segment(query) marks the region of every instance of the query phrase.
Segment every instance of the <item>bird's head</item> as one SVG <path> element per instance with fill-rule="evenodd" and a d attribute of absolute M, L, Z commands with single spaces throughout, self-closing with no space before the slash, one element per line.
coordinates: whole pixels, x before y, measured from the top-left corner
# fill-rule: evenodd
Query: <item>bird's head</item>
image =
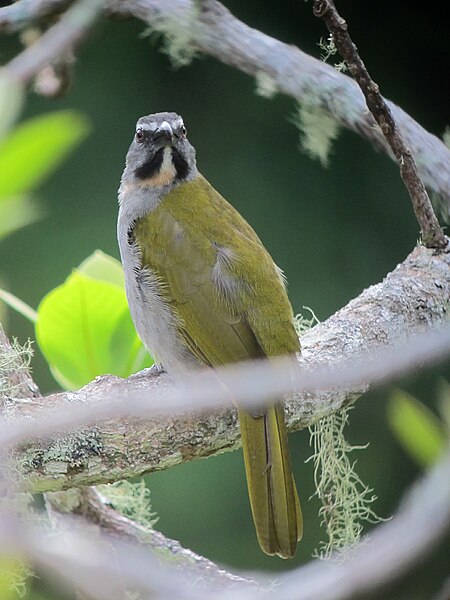
<path fill-rule="evenodd" d="M 128 152 L 126 159 L 128 177 L 134 178 L 135 182 L 150 187 L 160 187 L 178 182 L 194 177 L 197 173 L 195 157 L 195 150 L 187 138 L 187 132 L 182 117 L 173 112 L 162 112 L 141 117 L 136 124 L 136 131 Z"/>

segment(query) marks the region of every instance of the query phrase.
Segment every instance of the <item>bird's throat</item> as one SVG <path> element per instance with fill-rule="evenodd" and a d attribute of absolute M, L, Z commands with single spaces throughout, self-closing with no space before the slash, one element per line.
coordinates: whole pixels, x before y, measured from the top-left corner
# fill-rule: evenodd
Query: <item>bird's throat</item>
<path fill-rule="evenodd" d="M 141 186 L 150 187 L 161 187 L 172 184 L 177 180 L 182 180 L 186 178 L 189 169 L 186 161 L 175 148 L 165 147 L 157 151 L 151 159 L 136 169 L 135 174 L 138 179 Z"/>

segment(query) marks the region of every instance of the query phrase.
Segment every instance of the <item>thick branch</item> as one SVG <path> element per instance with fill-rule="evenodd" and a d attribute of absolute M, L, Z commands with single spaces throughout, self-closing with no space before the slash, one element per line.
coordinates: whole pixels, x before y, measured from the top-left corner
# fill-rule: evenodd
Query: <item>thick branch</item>
<path fill-rule="evenodd" d="M 298 101 L 326 111 L 345 127 L 368 139 L 375 147 L 381 148 L 392 157 L 390 148 L 365 105 L 364 98 L 355 82 L 329 65 L 306 54 L 294 46 L 283 43 L 246 25 L 237 19 L 221 4 L 215 0 L 207 0 L 197 3 L 192 0 L 173 0 L 169 3 L 164 0 L 113 0 L 109 10 L 114 13 L 132 15 L 150 24 L 152 28 L 165 32 L 187 30 L 182 33 L 190 42 L 193 49 L 216 58 L 221 61 L 255 77 L 263 75 L 272 81 L 276 90 L 294 98 Z M 444 198 L 450 212 L 450 150 L 437 138 L 426 131 L 400 108 L 391 102 L 386 101 L 399 128 L 416 161 L 425 185 Z M 197 21 L 192 20 L 193 11 L 197 10 L 196 5 L 199 11 Z"/>
<path fill-rule="evenodd" d="M 355 82 L 329 65 L 306 54 L 297 48 L 279 41 L 246 25 L 234 17 L 225 7 L 215 0 L 170 0 L 112 0 L 107 8 L 111 14 L 134 16 L 162 32 L 178 31 L 189 42 L 193 50 L 209 55 L 254 77 L 264 76 L 272 81 L 276 90 L 306 104 L 326 111 L 345 127 L 359 134 L 392 156 L 390 149 L 376 123 L 366 109 L 364 98 Z M 450 150 L 435 136 L 429 133 L 400 108 L 388 100 L 388 105 L 399 128 L 414 157 L 425 185 L 439 195 L 445 203 L 450 215 Z M 39 19 L 61 11 L 67 2 L 60 0 L 19 0 L 11 6 L 0 8 L 0 31 L 15 31 Z"/>
<path fill-rule="evenodd" d="M 415 162 L 410 150 L 397 126 L 390 109 L 380 93 L 378 85 L 373 81 L 350 36 L 346 22 L 338 13 L 332 0 L 314 0 L 314 12 L 315 16 L 322 18 L 333 38 L 336 47 L 348 66 L 351 73 L 364 95 L 368 108 L 378 124 L 396 159 L 399 166 L 401 176 L 410 196 L 415 214 L 421 229 L 422 238 L 428 247 L 445 248 L 446 240 L 432 207 L 430 199 L 423 183 L 419 176 Z"/>
<path fill-rule="evenodd" d="M 241 442 L 235 412 L 230 410 L 221 413 L 147 419 L 111 419 L 99 422 L 94 426 L 37 444 L 30 444 L 21 450 L 19 460 L 23 473 L 33 481 L 34 489 L 43 491 L 63 489 L 81 485 L 112 481 L 166 468 L 185 461 L 237 448 Z M 383 282 L 368 289 L 325 322 L 315 327 L 302 338 L 303 350 L 302 362 L 312 366 L 323 364 L 333 367 L 346 358 L 354 359 L 356 365 L 368 352 L 398 343 L 426 328 L 434 328 L 446 320 L 450 293 L 450 254 L 434 256 L 431 250 L 418 246 Z M 55 395 L 32 403 L 16 401 L 9 403 L 7 414 L 12 418 L 19 416 L 38 416 L 40 411 L 51 406 L 64 407 L 75 402 L 96 404 L 108 397 L 117 398 L 135 391 L 146 395 L 150 404 L 153 393 L 161 392 L 168 384 L 167 376 L 139 374 L 125 380 L 108 376 L 101 377 L 79 391 Z M 332 388 L 318 394 L 304 393 L 287 402 L 288 425 L 291 430 L 302 428 L 360 396 L 368 387 L 360 382 L 343 388 Z"/>
<path fill-rule="evenodd" d="M 101 535 L 107 533 L 142 545 L 161 559 L 170 559 L 179 571 L 201 581 L 224 586 L 232 586 L 237 583 L 255 586 L 255 580 L 238 576 L 220 568 L 211 561 L 180 545 L 178 541 L 170 539 L 154 529 L 149 529 L 124 516 L 112 508 L 95 487 L 83 487 L 57 492 L 51 492 L 44 494 L 47 510 L 53 524 L 58 526 L 61 515 L 73 514 L 81 517 L 87 522 L 99 528 Z M 5 416 L 12 420 L 16 416 L 14 396 L 20 395 L 22 406 L 28 402 L 30 407 L 44 401 L 30 374 L 26 361 L 11 344 L 0 325 L 0 417 Z"/>

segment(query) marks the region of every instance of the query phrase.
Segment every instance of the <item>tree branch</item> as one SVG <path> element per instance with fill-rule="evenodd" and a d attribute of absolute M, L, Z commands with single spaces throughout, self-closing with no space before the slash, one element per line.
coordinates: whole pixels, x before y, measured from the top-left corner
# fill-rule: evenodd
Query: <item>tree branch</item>
<path fill-rule="evenodd" d="M 108 5 L 108 13 L 135 17 L 150 25 L 153 29 L 166 33 L 176 32 L 187 40 L 193 51 L 209 55 L 256 78 L 263 76 L 272 82 L 275 90 L 291 97 L 303 104 L 318 108 L 328 113 L 341 125 L 365 138 L 376 148 L 382 149 L 392 158 L 392 153 L 382 133 L 367 109 L 362 95 L 356 83 L 349 77 L 338 72 L 331 66 L 306 54 L 294 46 L 286 44 L 248 26 L 234 17 L 225 7 L 215 0 L 170 0 L 111 0 Z M 446 207 L 446 212 L 450 215 L 450 151 L 441 140 L 429 133 L 393 102 L 386 101 L 399 128 L 416 161 L 420 174 L 426 186 L 440 196 Z M 61 11 L 67 2 L 60 0 L 19 0 L 11 6 L 0 8 L 0 31 L 15 31 L 39 19 Z"/>
<path fill-rule="evenodd" d="M 416 218 L 420 226 L 422 238 L 426 246 L 443 249 L 446 245 L 446 239 L 437 219 L 424 185 L 419 176 L 414 159 L 399 130 L 388 106 L 381 95 L 378 85 L 373 81 L 350 36 L 346 21 L 338 14 L 333 0 L 315 0 L 313 10 L 315 16 L 323 19 L 332 36 L 336 47 L 345 61 L 351 73 L 364 95 L 368 108 L 378 124 L 390 147 L 398 163 L 401 176 L 410 196 Z"/>
<path fill-rule="evenodd" d="M 137 17 L 163 33 L 178 32 L 184 36 L 194 51 L 209 55 L 250 75 L 257 78 L 263 75 L 271 81 L 275 90 L 292 97 L 300 102 L 323 110 L 331 115 L 338 123 L 365 138 L 377 148 L 383 149 L 392 159 L 392 153 L 381 131 L 368 111 L 358 86 L 350 77 L 338 72 L 331 66 L 306 54 L 294 46 L 286 44 L 248 26 L 234 17 L 224 6 L 215 0 L 205 0 L 197 3 L 193 0 L 173 0 L 169 3 L 164 0 L 113 0 L 109 7 L 111 13 Z M 400 108 L 391 102 L 386 101 L 401 132 L 415 159 L 425 185 L 441 196 L 450 211 L 450 150 L 436 137 L 425 130 Z"/>
<path fill-rule="evenodd" d="M 56 24 L 48 30 L 32 45 L 27 48 L 7 64 L 4 68 L 11 78 L 20 83 L 27 83 L 35 77 L 44 67 L 58 59 L 69 50 L 73 49 L 84 37 L 95 20 L 101 13 L 106 0 L 79 0 L 67 10 Z M 0 28 L 1 26 L 1 14 L 0 16 Z"/>
<path fill-rule="evenodd" d="M 51 492 L 44 494 L 47 511 L 53 524 L 57 526 L 61 525 L 61 516 L 70 514 L 83 517 L 84 521 L 99 528 L 101 536 L 105 533 L 143 545 L 146 549 L 162 559 L 170 558 L 176 566 L 178 570 L 200 581 L 223 586 L 232 586 L 238 583 L 245 585 L 257 586 L 255 580 L 239 576 L 220 568 L 211 561 L 181 546 L 178 541 L 169 539 L 159 532 L 145 527 L 115 511 L 95 487 L 84 487 L 57 492 Z M 12 419 L 16 418 L 13 395 L 20 395 L 22 404 L 29 402 L 31 406 L 44 400 L 31 376 L 25 359 L 10 342 L 0 325 L 0 416 Z"/>
<path fill-rule="evenodd" d="M 5 32 L 10 33 L 15 32 L 25 27 L 42 19 L 53 16 L 66 8 L 73 0 L 20 0 L 0 9 L 0 32 Z"/>
<path fill-rule="evenodd" d="M 233 574 L 219 567 L 211 561 L 183 547 L 177 541 L 166 538 L 163 534 L 154 529 L 150 529 L 126 517 L 111 507 L 107 499 L 94 487 L 74 488 L 67 492 L 53 492 L 46 494 L 46 506 L 56 524 L 60 515 L 78 515 L 88 522 L 100 528 L 101 532 L 132 542 L 141 544 L 155 555 L 163 559 L 169 558 L 179 571 L 190 574 L 196 580 L 228 587 L 238 583 L 257 587 L 256 581 L 252 579 Z"/>
<path fill-rule="evenodd" d="M 103 418 L 93 426 L 54 438 L 46 442 L 30 443 L 21 449 L 18 459 L 23 474 L 32 481 L 33 489 L 40 491 L 64 489 L 76 486 L 113 481 L 167 468 L 182 462 L 237 448 L 241 442 L 235 412 L 223 410 L 219 413 L 193 414 L 152 418 Z M 326 364 L 331 370 L 344 359 L 351 360 L 353 370 L 371 352 L 394 345 L 423 330 L 436 328 L 446 320 L 450 293 L 450 254 L 434 255 L 432 251 L 420 246 L 381 283 L 371 287 L 326 321 L 316 326 L 302 338 L 303 352 L 301 362 L 311 368 Z M 126 380 L 109 376 L 101 377 L 77 392 L 62 393 L 31 403 L 11 400 L 5 413 L 7 418 L 36 417 L 56 406 L 66 414 L 67 423 L 72 421 L 65 406 L 92 404 L 93 408 L 100 407 L 105 398 L 127 397 L 131 400 L 136 393 L 151 408 L 153 398 L 170 387 L 168 376 L 138 374 Z M 311 389 L 287 401 L 288 426 L 292 430 L 302 428 L 333 412 L 362 394 L 369 386 L 358 379 L 343 386 L 327 388 L 315 393 Z M 29 435 L 37 429 L 31 421 Z M 381 375 L 390 370 L 382 365 Z M 415 362 L 425 359 L 420 353 Z"/>

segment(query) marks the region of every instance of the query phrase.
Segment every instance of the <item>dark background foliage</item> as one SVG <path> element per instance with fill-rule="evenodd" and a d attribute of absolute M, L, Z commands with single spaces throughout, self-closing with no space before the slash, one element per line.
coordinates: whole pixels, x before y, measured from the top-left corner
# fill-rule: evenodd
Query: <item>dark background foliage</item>
<path fill-rule="evenodd" d="M 112 20 L 98 25 L 78 54 L 73 85 L 67 97 L 52 102 L 30 94 L 23 117 L 62 108 L 77 108 L 90 118 L 93 133 L 36 195 L 46 208 L 43 220 L 4 239 L 0 247 L 2 284 L 34 307 L 48 290 L 62 282 L 70 271 L 97 247 L 118 257 L 115 233 L 117 190 L 126 152 L 138 116 L 162 110 L 174 110 L 183 115 L 203 174 L 250 221 L 289 280 L 289 294 L 296 313 L 310 306 L 322 321 L 370 285 L 378 282 L 413 250 L 419 231 L 395 164 L 356 135 L 343 131 L 334 145 L 328 169 L 299 151 L 299 133 L 290 120 L 297 107 L 293 100 L 279 95 L 270 101 L 255 94 L 254 80 L 209 58 L 196 59 L 191 65 L 175 71 L 166 55 L 159 52 L 160 38 L 143 36 L 144 24 L 133 20 Z M 237 452 L 175 468 L 147 477 L 162 532 L 212 559 L 238 568 L 287 569 L 307 561 L 320 538 L 316 500 L 307 501 L 313 492 L 312 467 L 303 463 L 310 453 L 307 430 L 291 436 L 293 461 L 305 515 L 305 536 L 294 561 L 286 562 L 265 557 L 257 546 L 247 500 L 242 458 Z M 397 103 L 430 131 L 441 136 L 448 121 L 447 76 L 450 70 L 447 24 L 439 15 L 439 6 L 396 2 L 342 2 L 338 4 L 367 67 L 385 96 Z M 420 473 L 398 446 L 387 425 L 386 406 L 389 388 L 370 392 L 353 410 L 348 436 L 353 443 L 371 445 L 357 456 L 359 473 L 380 497 L 374 508 L 385 518 L 394 512 L 403 491 Z M 248 24 L 319 57 L 318 39 L 326 36 L 324 25 L 313 17 L 311 3 L 281 0 L 277 3 L 230 0 L 224 4 Z M 449 565 L 442 548 L 416 579 L 405 581 L 399 598 L 424 598 L 436 591 Z M 400 382 L 402 387 L 411 390 L 434 409 L 438 382 L 437 371 Z M 44 393 L 56 387 L 39 352 L 33 361 L 34 375 Z M 23 341 L 34 332 L 19 316 L 9 315 L 7 331 Z M 16 38 L 0 38 L 0 61 L 5 63 L 20 47 Z"/>

